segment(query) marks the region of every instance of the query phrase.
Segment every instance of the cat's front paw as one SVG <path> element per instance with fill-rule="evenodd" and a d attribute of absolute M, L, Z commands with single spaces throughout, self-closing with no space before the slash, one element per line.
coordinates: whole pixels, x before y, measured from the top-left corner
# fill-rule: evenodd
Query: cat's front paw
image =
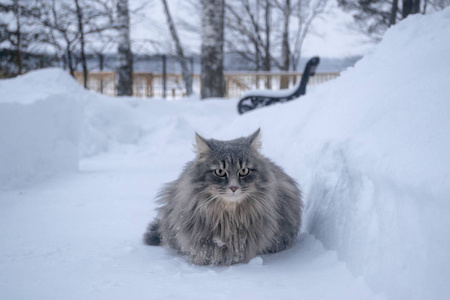
<path fill-rule="evenodd" d="M 221 243 L 217 243 L 215 239 L 203 239 L 191 248 L 191 259 L 194 264 L 203 265 L 208 265 L 212 264 L 217 265 L 229 265 L 232 263 L 229 258 L 227 246 Z"/>
<path fill-rule="evenodd" d="M 207 239 L 199 241 L 196 246 L 192 247 L 190 253 L 191 259 L 194 264 L 203 265 L 210 265 L 210 264 L 226 266 L 234 264 L 248 261 L 244 252 L 237 251 L 233 251 L 233 248 L 229 247 L 224 243 L 217 239 Z"/>
<path fill-rule="evenodd" d="M 203 255 L 195 254 L 193 255 L 191 255 L 191 260 L 193 264 L 200 265 L 208 265 L 212 264 L 211 259 Z"/>

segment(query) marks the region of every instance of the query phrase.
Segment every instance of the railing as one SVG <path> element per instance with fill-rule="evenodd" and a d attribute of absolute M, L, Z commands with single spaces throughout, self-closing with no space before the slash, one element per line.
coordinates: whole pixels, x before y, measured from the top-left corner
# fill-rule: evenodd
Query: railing
<path fill-rule="evenodd" d="M 265 89 L 278 90 L 282 76 L 287 76 L 289 79 L 289 88 L 292 88 L 295 84 L 301 80 L 302 73 L 297 72 L 226 72 L 225 77 L 227 98 L 238 98 L 247 91 L 257 89 Z M 133 73 L 133 95 L 136 97 L 163 97 L 165 93 L 167 99 L 173 99 L 180 98 L 185 95 L 184 83 L 181 74 L 166 74 L 166 90 L 164 94 L 164 79 L 162 74 L 158 74 L 139 72 Z M 115 72 L 90 72 L 88 78 L 88 89 L 107 95 L 112 96 L 116 96 L 116 84 L 117 80 Z M 309 79 L 308 87 L 315 86 L 338 77 L 340 73 L 317 73 Z M 193 89 L 195 94 L 200 94 L 200 74 L 193 74 Z M 80 73 L 76 73 L 76 79 L 82 84 L 84 76 Z"/>
<path fill-rule="evenodd" d="M 294 87 L 302 78 L 302 73 L 298 72 L 255 72 L 251 73 L 245 72 L 237 72 L 233 73 L 225 73 L 225 77 L 227 94 L 228 98 L 239 98 L 244 93 L 249 90 L 262 89 L 279 90 L 281 79 L 284 76 L 288 77 L 289 87 L 290 88 Z M 317 73 L 309 79 L 307 87 L 315 86 L 338 77 L 340 73 Z"/>

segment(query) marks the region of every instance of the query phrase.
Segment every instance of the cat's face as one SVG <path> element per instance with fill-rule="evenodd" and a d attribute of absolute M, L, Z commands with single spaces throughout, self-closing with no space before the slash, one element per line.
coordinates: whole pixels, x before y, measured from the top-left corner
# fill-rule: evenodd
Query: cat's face
<path fill-rule="evenodd" d="M 209 182 L 208 190 L 213 194 L 219 195 L 223 199 L 230 202 L 240 202 L 245 196 L 247 194 L 255 189 L 254 181 L 258 171 L 254 167 L 250 159 L 236 159 L 231 155 L 222 158 L 224 159 L 213 159 L 209 162 L 210 166 L 210 169 L 205 179 Z"/>
<path fill-rule="evenodd" d="M 251 136 L 230 141 L 206 140 L 197 135 L 197 149 L 198 155 L 197 160 L 198 174 L 203 175 L 197 180 L 202 180 L 202 186 L 208 194 L 214 197 L 231 203 L 235 202 L 239 202 L 246 198 L 250 197 L 259 189 L 259 185 L 264 181 L 264 173 L 257 153 L 260 143 L 258 138 L 259 134 L 259 130 Z"/>

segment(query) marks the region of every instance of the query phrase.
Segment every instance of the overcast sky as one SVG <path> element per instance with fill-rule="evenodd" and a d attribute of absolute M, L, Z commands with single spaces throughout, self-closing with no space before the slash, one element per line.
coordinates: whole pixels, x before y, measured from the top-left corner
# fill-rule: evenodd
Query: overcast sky
<path fill-rule="evenodd" d="M 348 25 L 352 23 L 352 18 L 349 14 L 345 13 L 337 7 L 335 0 L 330 0 L 329 7 L 330 13 L 315 20 L 312 27 L 305 41 L 303 49 L 303 56 L 308 56 L 319 55 L 323 57 L 342 57 L 354 55 L 362 55 L 368 52 L 374 45 L 367 42 L 364 36 L 349 29 Z M 146 2 L 146 8 L 139 10 L 139 16 L 133 17 L 132 22 L 131 34 L 133 39 L 138 41 L 135 48 L 146 49 L 155 52 L 154 45 L 147 40 L 155 41 L 159 44 L 167 45 L 171 40 L 170 34 L 167 28 L 166 18 L 161 4 L 161 0 L 130 0 L 130 7 L 135 8 Z M 185 20 L 191 23 L 196 23 L 200 22 L 200 12 L 192 7 L 188 0 L 168 0 L 170 10 L 177 24 L 181 20 Z M 187 53 L 200 53 L 200 35 L 184 30 L 178 25 L 179 34 L 182 43 L 186 48 Z"/>

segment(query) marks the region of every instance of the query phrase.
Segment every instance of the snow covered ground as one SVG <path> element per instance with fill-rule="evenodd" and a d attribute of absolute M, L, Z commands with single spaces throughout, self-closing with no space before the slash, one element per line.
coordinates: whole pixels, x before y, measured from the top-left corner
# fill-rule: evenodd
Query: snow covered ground
<path fill-rule="evenodd" d="M 450 201 L 450 125 L 448 96 L 450 92 L 450 41 L 444 37 L 450 36 L 450 9 L 430 16 L 413 16 L 392 28 L 375 50 L 335 80 L 308 91 L 308 95 L 296 101 L 262 109 L 240 116 L 236 112 L 236 100 L 212 99 L 204 102 L 194 98 L 170 102 L 155 99 L 109 98 L 84 91 L 62 70 L 52 69 L 34 72 L 15 79 L 0 81 L 0 299 L 167 299 L 389 299 L 450 299 L 450 258 Z M 281 253 L 257 257 L 249 263 L 225 267 L 192 265 L 186 259 L 165 248 L 144 246 L 141 241 L 146 225 L 155 215 L 154 197 L 163 184 L 176 178 L 187 161 L 193 158 L 192 145 L 195 130 L 207 138 L 230 139 L 248 134 L 258 127 L 262 128 L 264 154 L 278 163 L 301 184 L 306 203 L 304 228 L 294 247 Z"/>

